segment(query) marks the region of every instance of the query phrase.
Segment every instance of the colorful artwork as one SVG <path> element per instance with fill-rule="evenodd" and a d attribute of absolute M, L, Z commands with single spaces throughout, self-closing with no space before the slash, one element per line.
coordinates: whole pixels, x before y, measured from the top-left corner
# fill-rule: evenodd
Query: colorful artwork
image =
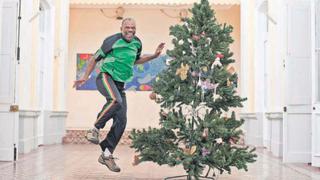
<path fill-rule="evenodd" d="M 166 59 L 169 57 L 166 55 L 162 55 L 157 58 L 153 60 L 143 64 L 139 64 L 135 66 L 134 67 L 134 76 L 131 82 L 126 83 L 126 88 L 127 90 L 146 91 L 151 91 L 152 89 L 152 83 L 157 75 L 159 73 L 166 68 Z"/>
<path fill-rule="evenodd" d="M 152 83 L 159 72 L 160 72 L 166 68 L 166 59 L 169 57 L 166 55 L 161 55 L 156 59 L 143 64 L 135 65 L 134 68 L 134 76 L 132 80 L 125 85 L 126 90 L 141 91 L 151 91 L 152 89 Z M 92 54 L 77 54 L 77 79 L 81 78 L 84 74 L 87 67 L 88 61 L 91 58 Z M 89 79 L 85 84 L 80 87 L 77 87 L 77 90 L 94 90 L 98 89 L 96 87 L 95 80 L 97 76 L 100 72 L 100 63 L 98 63 L 95 69 L 92 73 Z"/>
<path fill-rule="evenodd" d="M 91 58 L 92 54 L 77 54 L 77 72 L 76 76 L 77 80 L 81 78 L 84 74 L 88 64 L 89 59 Z M 96 78 L 97 76 L 100 72 L 100 67 L 99 63 L 98 63 L 94 71 L 92 72 L 90 77 L 88 81 L 80 87 L 75 88 L 78 90 L 95 90 L 97 89 L 96 84 Z"/>

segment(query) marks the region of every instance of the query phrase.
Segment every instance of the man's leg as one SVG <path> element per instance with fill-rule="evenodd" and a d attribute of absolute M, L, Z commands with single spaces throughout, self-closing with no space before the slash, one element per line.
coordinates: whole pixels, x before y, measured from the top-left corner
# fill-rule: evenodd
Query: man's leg
<path fill-rule="evenodd" d="M 113 118 L 113 124 L 105 139 L 100 143 L 101 148 L 103 151 L 107 148 L 112 153 L 113 153 L 116 147 L 119 142 L 124 131 L 127 123 L 127 105 L 125 93 L 122 93 L 122 104 L 121 108 L 117 111 Z"/>
<path fill-rule="evenodd" d="M 99 130 L 103 128 L 108 120 L 112 118 L 116 113 L 116 112 L 120 110 L 122 105 L 122 99 L 118 89 L 117 88 L 113 80 L 110 76 L 105 73 L 100 73 L 98 77 L 97 78 L 96 83 L 98 91 L 104 96 L 105 96 L 107 102 L 106 103 L 103 107 L 99 114 L 98 113 L 97 119 L 94 124 L 95 128 L 91 130 L 88 131 L 86 137 L 89 141 L 95 144 L 99 144 Z"/>
<path fill-rule="evenodd" d="M 113 118 L 113 124 L 107 136 L 100 144 L 101 148 L 104 153 L 101 154 L 98 160 L 100 163 L 105 165 L 112 171 L 116 172 L 120 172 L 120 168 L 115 164 L 114 158 L 112 154 L 121 138 L 122 135 L 125 129 L 127 121 L 127 106 L 125 94 L 123 92 L 122 97 L 122 108 L 118 111 L 117 112 Z M 107 152 L 111 154 L 107 154 L 104 152 Z"/>

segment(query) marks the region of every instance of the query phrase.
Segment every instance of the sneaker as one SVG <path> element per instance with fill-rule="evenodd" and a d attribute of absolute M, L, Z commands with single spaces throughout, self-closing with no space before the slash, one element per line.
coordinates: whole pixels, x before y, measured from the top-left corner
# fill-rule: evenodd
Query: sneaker
<path fill-rule="evenodd" d="M 106 157 L 106 155 L 105 157 L 103 153 L 102 153 L 99 158 L 98 161 L 100 163 L 107 166 L 109 169 L 110 170 L 114 172 L 120 172 L 120 169 L 116 164 L 114 160 L 115 158 L 111 155 Z"/>
<path fill-rule="evenodd" d="M 90 129 L 92 130 L 88 130 L 85 136 L 88 141 L 95 144 L 99 144 L 99 131 L 98 131 L 95 129 Z"/>

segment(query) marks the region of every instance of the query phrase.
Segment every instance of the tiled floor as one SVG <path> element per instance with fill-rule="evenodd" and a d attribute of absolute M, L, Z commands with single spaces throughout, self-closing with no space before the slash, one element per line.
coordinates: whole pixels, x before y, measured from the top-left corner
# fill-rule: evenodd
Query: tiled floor
<path fill-rule="evenodd" d="M 136 166 L 132 166 L 134 150 L 125 145 L 120 145 L 116 151 L 115 156 L 119 157 L 118 164 L 122 168 L 121 173 L 111 173 L 106 167 L 99 164 L 96 160 L 100 154 L 100 148 L 95 145 L 54 145 L 37 148 L 37 150 L 25 155 L 21 155 L 18 161 L 14 163 L 10 162 L 0 162 L 0 180 L 9 180 L 13 179 L 22 180 L 83 180 L 87 179 L 94 180 L 141 180 L 162 179 L 165 177 L 185 174 L 181 166 L 177 167 L 159 166 L 150 162 L 146 162 Z M 215 179 L 222 180 L 320 180 L 320 169 L 311 167 L 304 164 L 282 164 L 279 158 L 272 157 L 269 153 L 262 150 L 258 150 L 258 161 L 250 165 L 248 172 L 243 171 L 233 170 L 232 175 L 225 174 L 219 176 Z"/>

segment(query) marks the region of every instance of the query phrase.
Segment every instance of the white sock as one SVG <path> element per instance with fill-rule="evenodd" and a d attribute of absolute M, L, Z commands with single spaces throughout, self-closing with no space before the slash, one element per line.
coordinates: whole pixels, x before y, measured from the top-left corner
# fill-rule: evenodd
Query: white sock
<path fill-rule="evenodd" d="M 99 128 L 98 130 L 95 126 L 93 129 L 97 131 L 98 132 L 99 132 Z"/>
<path fill-rule="evenodd" d="M 108 149 L 107 147 L 104 152 L 104 156 L 107 157 L 111 155 L 111 153 Z"/>

